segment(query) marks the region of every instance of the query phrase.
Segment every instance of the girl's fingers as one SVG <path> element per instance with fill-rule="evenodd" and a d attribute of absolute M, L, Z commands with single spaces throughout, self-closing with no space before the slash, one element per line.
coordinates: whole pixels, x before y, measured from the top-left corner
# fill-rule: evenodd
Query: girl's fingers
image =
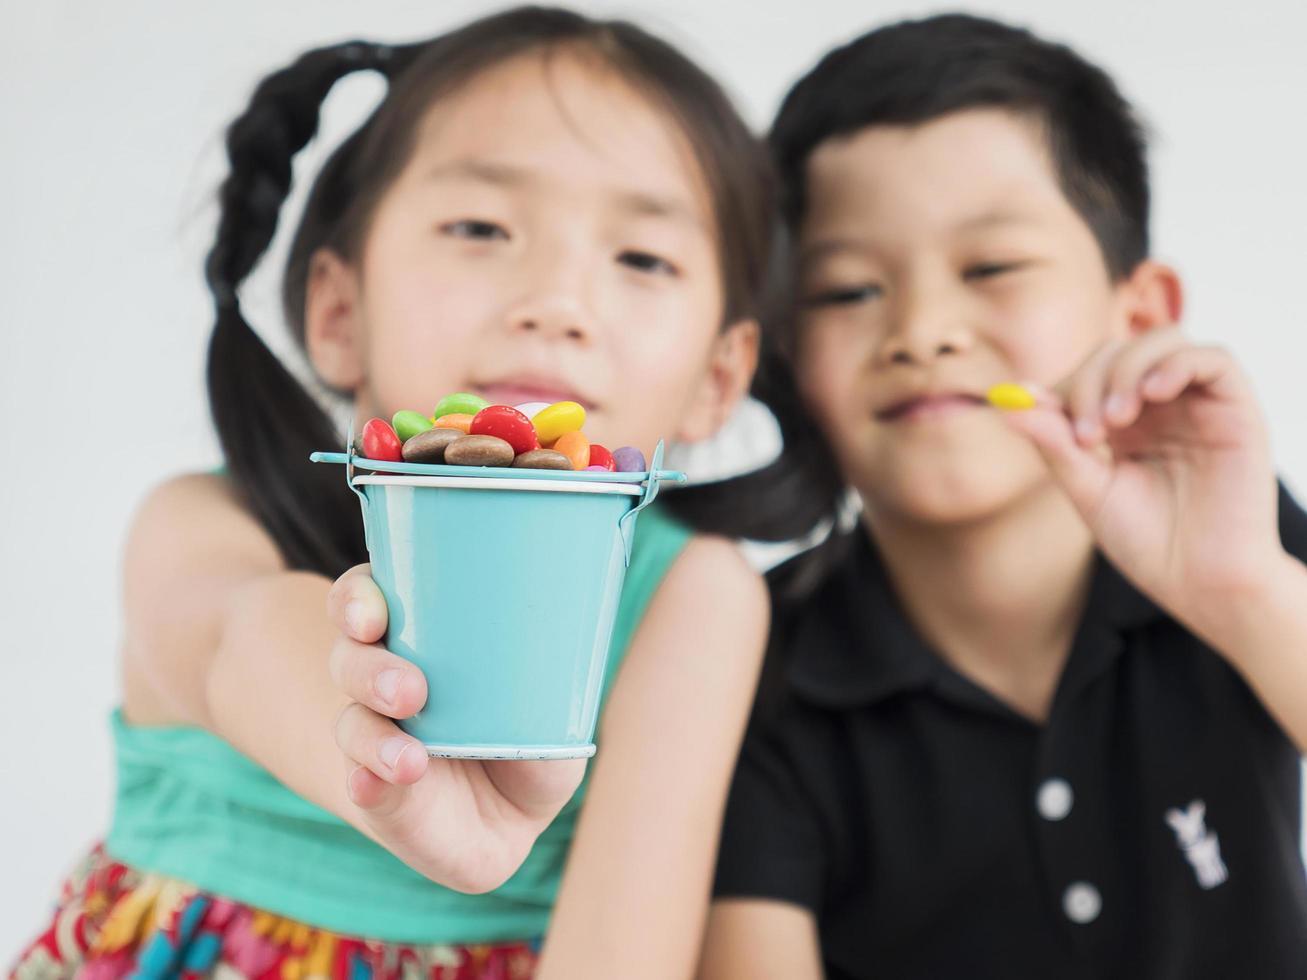
<path fill-rule="evenodd" d="M 1102 415 L 1108 427 L 1120 429 L 1132 425 L 1142 410 L 1145 400 L 1142 384 L 1153 368 L 1172 354 L 1187 347 L 1188 342 L 1177 328 L 1159 328 L 1148 333 L 1121 348 L 1109 366 L 1103 394 Z"/>
<path fill-rule="evenodd" d="M 359 643 L 346 637 L 340 637 L 332 646 L 329 656 L 329 671 L 335 685 L 348 697 L 389 718 L 409 718 L 426 704 L 428 693 L 426 681 L 421 671 L 413 664 L 379 646 Z"/>
<path fill-rule="evenodd" d="M 337 719 L 335 733 L 337 744 L 350 760 L 365 767 L 381 780 L 396 785 L 407 785 L 418 781 L 427 769 L 427 757 L 425 747 L 415 739 L 405 734 L 390 721 L 358 703 L 352 703 L 343 709 Z"/>
<path fill-rule="evenodd" d="M 383 595 L 371 577 L 369 563 L 352 567 L 334 582 L 328 594 L 327 606 L 329 618 L 333 625 L 346 635 L 364 644 L 379 641 L 385 633 L 388 622 L 388 612 Z"/>

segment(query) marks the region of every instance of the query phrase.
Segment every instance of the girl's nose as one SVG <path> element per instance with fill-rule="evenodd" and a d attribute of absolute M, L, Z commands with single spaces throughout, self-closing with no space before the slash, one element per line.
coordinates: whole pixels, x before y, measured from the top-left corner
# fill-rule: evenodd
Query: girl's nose
<path fill-rule="evenodd" d="M 522 290 L 507 314 L 507 326 L 513 332 L 539 334 L 541 339 L 583 344 L 592 341 L 595 330 L 595 319 L 584 293 L 582 276 L 578 274 L 578 263 L 568 262 L 560 254 L 551 261 L 541 263 L 533 270 L 523 269 Z"/>

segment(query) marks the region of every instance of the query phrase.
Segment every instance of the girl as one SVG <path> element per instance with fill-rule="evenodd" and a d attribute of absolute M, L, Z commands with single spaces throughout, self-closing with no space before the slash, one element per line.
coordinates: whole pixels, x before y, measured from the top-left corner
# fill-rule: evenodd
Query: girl
<path fill-rule="evenodd" d="M 1307 739 L 1307 517 L 1276 484 L 1266 432 L 1250 383 L 1225 351 L 1192 345 L 1177 329 L 1182 297 L 1177 273 L 1149 256 L 1147 175 L 1140 127 L 1109 77 L 1065 48 L 980 17 L 947 16 L 883 27 L 830 54 L 787 95 L 771 134 L 798 243 L 797 376 L 845 477 L 865 502 L 858 527 L 774 575 L 776 653 L 731 792 L 702 970 L 704 978 L 1281 977 L 1300 975 L 1307 958 L 1307 886 L 1299 853 L 1300 757 Z M 815 588 L 799 578 L 828 562 Z"/>
<path fill-rule="evenodd" d="M 111 833 L 68 882 L 50 927 L 20 959 L 15 976 L 240 975 L 251 977 L 526 977 L 533 972 L 574 835 L 576 843 L 539 977 L 674 977 L 692 970 L 721 806 L 766 631 L 766 593 L 732 546 L 652 510 L 643 517 L 614 640 L 611 693 L 593 785 L 585 786 L 583 763 L 456 762 L 429 758 L 385 719 L 413 713 L 425 699 L 420 675 L 377 646 L 336 637 L 335 621 L 374 641 L 385 626 L 375 606 L 344 601 L 358 575 L 332 580 L 365 558 L 357 504 L 335 469 L 307 463 L 308 452 L 340 444 L 327 415 L 260 342 L 241 314 L 238 289 L 269 243 L 290 185 L 293 156 L 314 134 L 320 104 L 337 79 L 357 69 L 382 72 L 391 87 L 375 114 L 332 155 L 315 181 L 290 251 L 283 291 L 286 314 L 319 382 L 352 398 L 355 424 L 462 389 L 502 402 L 575 400 L 585 405 L 595 440 L 649 446 L 663 434 L 691 442 L 713 434 L 746 390 L 759 355 L 758 303 L 771 242 L 766 159 L 718 87 L 676 51 L 632 26 L 531 7 L 493 16 L 428 42 L 395 48 L 357 42 L 315 50 L 265 79 L 227 135 L 232 172 L 221 188 L 221 219 L 206 270 L 218 313 L 209 356 L 209 394 L 227 471 L 175 479 L 149 496 L 130 534 L 125 565 L 124 704 L 113 720 L 120 779 Z M 578 784 L 589 801 L 577 827 Z"/>

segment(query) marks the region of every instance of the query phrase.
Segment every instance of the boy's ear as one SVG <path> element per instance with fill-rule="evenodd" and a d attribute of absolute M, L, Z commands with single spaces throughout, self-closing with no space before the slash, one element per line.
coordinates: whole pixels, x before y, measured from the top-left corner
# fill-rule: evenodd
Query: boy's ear
<path fill-rule="evenodd" d="M 1183 313 L 1184 300 L 1181 279 L 1173 267 L 1149 258 L 1138 265 L 1124 285 L 1124 293 L 1126 321 L 1131 335 L 1137 335 L 1157 327 L 1173 326 L 1179 323 Z"/>
<path fill-rule="evenodd" d="M 330 249 L 319 249 L 310 259 L 305 294 L 305 342 L 309 359 L 318 376 L 329 386 L 340 391 L 353 392 L 364 381 L 363 340 L 361 327 L 360 286 L 356 270 Z"/>
<path fill-rule="evenodd" d="M 677 441 L 694 442 L 706 439 L 720 429 L 749 388 L 758 364 L 760 333 L 759 324 L 753 320 L 742 320 L 728 325 L 714 341 L 707 370 L 692 398 L 691 405 L 676 436 Z"/>

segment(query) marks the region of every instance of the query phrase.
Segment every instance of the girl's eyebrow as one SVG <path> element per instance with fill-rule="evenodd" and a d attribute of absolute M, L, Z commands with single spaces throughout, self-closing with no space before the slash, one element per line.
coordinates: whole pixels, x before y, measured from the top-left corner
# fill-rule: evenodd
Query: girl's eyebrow
<path fill-rule="evenodd" d="M 464 158 L 441 164 L 428 171 L 428 181 L 476 181 L 500 187 L 519 187 L 538 182 L 538 177 L 527 168 L 484 159 Z M 652 217 L 686 223 L 702 230 L 703 222 L 693 207 L 679 197 L 626 188 L 611 188 L 609 196 L 618 209 L 638 217 Z"/>

